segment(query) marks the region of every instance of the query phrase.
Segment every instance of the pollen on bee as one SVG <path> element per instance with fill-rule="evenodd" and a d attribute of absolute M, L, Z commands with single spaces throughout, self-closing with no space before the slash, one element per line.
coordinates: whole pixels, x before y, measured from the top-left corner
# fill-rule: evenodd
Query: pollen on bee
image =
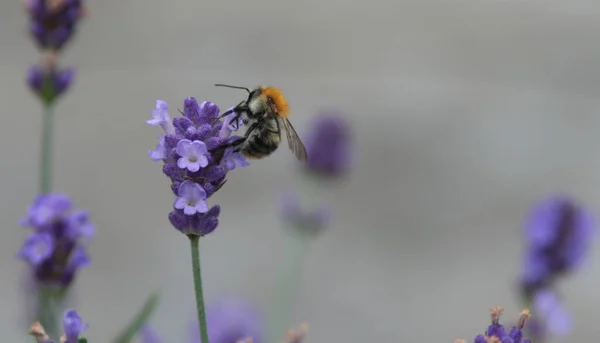
<path fill-rule="evenodd" d="M 287 118 L 289 114 L 289 106 L 282 92 L 278 88 L 272 87 L 268 87 L 262 86 L 261 89 L 263 95 L 272 98 L 274 102 L 280 116 Z"/>

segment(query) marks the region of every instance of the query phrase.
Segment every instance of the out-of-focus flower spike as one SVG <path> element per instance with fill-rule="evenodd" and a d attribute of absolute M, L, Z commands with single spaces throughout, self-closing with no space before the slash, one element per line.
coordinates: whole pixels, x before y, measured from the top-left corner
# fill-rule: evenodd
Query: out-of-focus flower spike
<path fill-rule="evenodd" d="M 87 255 L 85 243 L 89 243 L 96 228 L 89 222 L 89 214 L 85 211 L 72 211 L 72 201 L 64 194 L 51 193 L 44 195 L 38 196 L 28 209 L 27 217 L 20 222 L 24 225 L 30 227 L 33 231 L 24 242 L 16 257 L 30 263 L 38 287 L 49 287 L 61 290 L 67 289 L 72 282 L 78 270 L 88 265 L 90 261 Z"/>
<path fill-rule="evenodd" d="M 308 157 L 305 167 L 310 172 L 329 178 L 337 178 L 343 176 L 349 169 L 353 163 L 354 149 L 350 130 L 350 126 L 346 120 L 341 114 L 331 111 L 321 111 L 312 122 L 309 136 L 305 141 Z"/>
<path fill-rule="evenodd" d="M 30 32 L 39 47 L 43 50 L 61 50 L 74 36 L 78 25 L 82 18 L 87 14 L 88 10 L 83 0 L 30 0 L 24 5 L 30 17 Z"/>

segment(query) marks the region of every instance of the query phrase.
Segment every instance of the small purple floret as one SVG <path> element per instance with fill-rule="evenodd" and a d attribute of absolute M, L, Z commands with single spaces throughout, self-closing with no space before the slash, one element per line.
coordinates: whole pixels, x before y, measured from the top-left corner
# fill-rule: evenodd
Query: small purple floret
<path fill-rule="evenodd" d="M 184 182 L 179 186 L 178 197 L 175 201 L 174 206 L 175 209 L 183 210 L 184 214 L 190 216 L 199 213 L 204 213 L 208 211 L 208 205 L 206 201 L 206 193 L 200 185 L 190 180 Z"/>
<path fill-rule="evenodd" d="M 54 238 L 49 232 L 36 232 L 38 233 L 33 233 L 27 238 L 18 254 L 19 258 L 28 261 L 32 266 L 36 267 L 52 255 L 54 248 Z"/>
<path fill-rule="evenodd" d="M 29 68 L 27 77 L 27 81 L 30 88 L 41 100 L 47 104 L 50 104 L 54 102 L 67 91 L 73 80 L 75 72 L 74 68 L 58 69 L 53 67 L 49 69 L 38 65 L 34 65 Z"/>
<path fill-rule="evenodd" d="M 208 165 L 208 151 L 206 145 L 202 142 L 197 140 L 192 142 L 191 140 L 184 139 L 179 141 L 176 148 L 177 153 L 180 157 L 177 162 L 178 167 L 182 169 L 187 169 L 191 172 L 196 172 Z"/>
<path fill-rule="evenodd" d="M 66 339 L 65 343 L 78 343 L 78 339 L 84 330 L 88 328 L 88 323 L 84 323 L 82 319 L 75 310 L 69 309 L 64 312 L 63 319 L 63 328 Z"/>

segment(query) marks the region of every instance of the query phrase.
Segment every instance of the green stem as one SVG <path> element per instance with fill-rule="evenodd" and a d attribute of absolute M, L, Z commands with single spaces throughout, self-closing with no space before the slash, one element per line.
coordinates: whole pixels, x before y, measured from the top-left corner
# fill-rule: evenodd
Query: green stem
<path fill-rule="evenodd" d="M 53 124 L 54 118 L 52 105 L 45 105 L 42 128 L 42 135 L 40 157 L 40 194 L 44 194 L 49 193 L 51 189 L 52 173 L 52 166 Z"/>
<path fill-rule="evenodd" d="M 277 284 L 276 295 L 271 314 L 271 341 L 276 342 L 280 341 L 282 336 L 287 331 L 288 319 L 292 311 L 294 297 L 297 292 L 297 287 L 299 286 L 303 269 L 306 254 L 311 238 L 300 234 L 293 234 L 286 237 L 288 242 L 284 260 L 280 267 L 279 276 Z"/>
<path fill-rule="evenodd" d="M 56 306 L 58 301 L 57 297 L 54 293 L 50 291 L 46 291 L 42 290 L 39 295 L 38 309 L 38 319 L 50 337 L 55 339 L 59 337 L 58 325 L 56 316 L 57 312 Z"/>
<path fill-rule="evenodd" d="M 199 251 L 199 236 L 195 235 L 189 235 L 188 238 L 190 239 L 192 259 L 192 264 L 196 301 L 200 333 L 201 335 L 201 343 L 209 343 L 208 336 L 206 320 L 205 309 L 203 294 L 201 271 L 201 267 Z"/>

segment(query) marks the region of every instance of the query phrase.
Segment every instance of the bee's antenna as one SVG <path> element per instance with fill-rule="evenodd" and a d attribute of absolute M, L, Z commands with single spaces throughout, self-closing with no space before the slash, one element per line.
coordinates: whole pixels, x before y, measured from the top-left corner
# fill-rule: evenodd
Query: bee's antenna
<path fill-rule="evenodd" d="M 235 86 L 223 84 L 215 84 L 215 86 L 225 87 L 239 89 L 243 89 L 247 91 L 249 94 L 250 92 L 250 90 L 249 89 L 245 87 Z"/>

